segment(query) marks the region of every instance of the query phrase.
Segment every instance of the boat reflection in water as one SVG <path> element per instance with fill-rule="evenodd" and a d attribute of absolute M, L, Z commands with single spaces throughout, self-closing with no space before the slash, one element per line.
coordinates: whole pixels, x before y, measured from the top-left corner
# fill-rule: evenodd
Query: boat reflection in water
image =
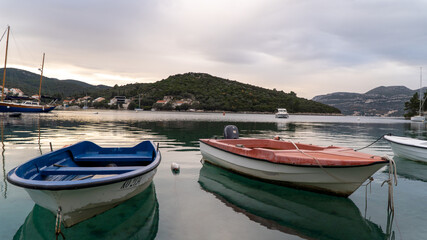
<path fill-rule="evenodd" d="M 306 239 L 386 239 L 385 235 L 379 226 L 363 218 L 359 210 L 352 201 L 346 198 L 337 197 L 309 192 L 266 183 L 250 179 L 214 166 L 208 163 L 204 163 L 199 176 L 199 183 L 204 190 L 213 194 L 228 206 L 232 207 L 236 212 L 240 212 L 246 215 L 249 219 L 269 228 L 277 230 Z"/>
<path fill-rule="evenodd" d="M 97 216 L 77 224 L 69 228 L 60 228 L 66 239 L 77 239 L 81 240 L 86 239 L 154 239 L 157 234 L 158 229 L 159 215 L 158 202 L 156 196 L 154 184 L 152 183 L 146 190 L 116 207 L 105 212 Z M 33 209 L 27 217 L 24 223 L 16 233 L 13 239 L 55 239 L 55 216 L 50 211 L 39 206 L 35 205 Z"/>
<path fill-rule="evenodd" d="M 398 175 L 407 179 L 416 180 L 420 181 L 427 182 L 427 163 L 425 162 L 415 161 L 395 156 L 393 158 L 396 164 L 396 168 L 398 169 L 397 173 Z"/>

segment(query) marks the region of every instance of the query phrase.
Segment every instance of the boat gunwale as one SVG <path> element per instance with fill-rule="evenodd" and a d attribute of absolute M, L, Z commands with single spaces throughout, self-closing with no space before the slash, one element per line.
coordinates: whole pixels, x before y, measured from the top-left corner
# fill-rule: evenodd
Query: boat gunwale
<path fill-rule="evenodd" d="M 400 145 L 411 147 L 413 147 L 423 149 L 427 149 L 427 146 L 425 147 L 420 146 L 416 145 L 409 144 L 405 143 L 398 142 L 394 140 L 388 139 L 388 135 L 384 136 L 384 137 L 388 142 L 394 143 Z M 391 137 L 406 138 L 404 137 L 396 136 L 390 135 Z M 427 142 L 427 141 L 423 140 L 416 139 L 412 139 L 414 140 Z"/>
<path fill-rule="evenodd" d="M 146 166 L 142 166 L 138 169 L 125 173 L 103 178 L 94 179 L 85 179 L 77 181 L 52 181 L 32 180 L 23 178 L 17 175 L 16 170 L 23 165 L 22 164 L 16 167 L 9 171 L 7 175 L 7 181 L 17 186 L 29 189 L 58 191 L 63 190 L 71 190 L 87 188 L 102 186 L 116 183 L 121 182 L 137 177 L 141 176 L 150 172 L 157 168 L 161 161 L 161 154 L 159 150 L 160 149 L 156 149 L 152 141 L 148 140 L 153 146 L 156 153 L 156 157 L 150 164 Z M 34 160 L 40 158 L 38 157 L 26 162 L 34 161 Z"/>
<path fill-rule="evenodd" d="M 203 141 L 208 141 L 213 139 L 199 139 L 199 142 L 213 148 L 238 156 L 253 160 L 260 161 L 271 164 L 284 165 L 297 167 L 318 168 L 345 168 L 362 167 L 374 165 L 379 164 L 387 164 L 388 160 L 381 158 L 382 159 L 368 164 L 358 165 L 321 165 L 317 164 L 317 165 L 296 164 L 281 162 L 275 162 L 269 161 L 265 159 L 251 157 L 246 155 L 235 153 L 209 144 Z"/>

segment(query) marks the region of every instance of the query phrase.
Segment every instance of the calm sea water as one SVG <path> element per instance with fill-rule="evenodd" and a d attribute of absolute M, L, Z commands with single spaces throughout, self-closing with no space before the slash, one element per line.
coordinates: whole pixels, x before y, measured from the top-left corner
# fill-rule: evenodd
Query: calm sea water
<path fill-rule="evenodd" d="M 181 113 L 113 111 L 80 111 L 76 112 L 57 112 L 39 115 L 24 115 L 20 118 L 1 117 L 2 135 L 2 168 L 0 182 L 0 239 L 54 239 L 55 216 L 46 210 L 34 204 L 25 191 L 8 183 L 4 177 L 8 171 L 34 157 L 50 151 L 49 142 L 55 149 L 84 140 L 90 140 L 102 146 L 132 146 L 148 138 L 161 144 L 162 162 L 151 186 L 144 192 L 119 206 L 91 219 L 64 230 L 67 239 L 293 239 L 427 239 L 427 164 L 395 158 L 397 163 L 398 185 L 394 189 L 395 216 L 391 217 L 387 210 L 388 187 L 380 185 L 388 178 L 387 166 L 374 174 L 374 180 L 369 187 L 362 186 L 347 199 L 302 191 L 255 181 L 209 165 L 202 165 L 198 142 L 199 138 L 221 137 L 224 126 L 230 124 L 238 125 L 241 137 L 271 138 L 276 135 L 291 139 L 296 142 L 310 143 L 324 146 L 333 145 L 359 148 L 367 145 L 386 133 L 427 139 L 426 124 L 414 124 L 401 119 L 334 116 L 292 116 L 288 119 L 275 119 L 274 115 L 258 114 Z M 362 151 L 379 155 L 393 155 L 389 145 L 383 140 Z M 172 174 L 170 168 L 172 161 L 180 164 L 181 172 L 177 175 Z"/>

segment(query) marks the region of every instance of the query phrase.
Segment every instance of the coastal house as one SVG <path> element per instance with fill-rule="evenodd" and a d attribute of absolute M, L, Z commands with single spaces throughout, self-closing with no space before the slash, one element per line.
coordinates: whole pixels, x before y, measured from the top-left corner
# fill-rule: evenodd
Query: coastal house
<path fill-rule="evenodd" d="M 4 88 L 4 92 L 6 95 L 9 91 L 9 89 L 8 88 Z M 2 87 L 3 86 L 0 86 L 0 90 Z"/>
<path fill-rule="evenodd" d="M 167 101 L 163 100 L 160 100 L 156 101 L 156 104 L 162 104 L 163 105 L 167 103 Z"/>
<path fill-rule="evenodd" d="M 92 101 L 95 103 L 101 102 L 105 100 L 105 98 L 101 97 L 99 97 L 95 99 Z"/>
<path fill-rule="evenodd" d="M 80 104 L 81 103 L 85 103 L 90 101 L 91 99 L 91 97 L 89 96 L 84 96 L 86 97 L 78 98 L 76 101 L 76 103 Z"/>
<path fill-rule="evenodd" d="M 111 101 L 107 104 L 111 106 L 111 105 L 120 104 L 126 104 L 130 103 L 131 100 L 130 99 L 126 99 L 126 97 L 124 96 L 115 96 L 115 97 L 109 100 Z"/>
<path fill-rule="evenodd" d="M 12 88 L 8 91 L 10 92 L 14 95 L 16 96 L 20 96 L 20 97 L 24 96 L 24 92 L 17 88 Z"/>
<path fill-rule="evenodd" d="M 172 103 L 172 105 L 174 108 L 182 105 L 185 104 L 191 105 L 193 101 L 191 100 L 193 99 L 179 99 L 181 100 L 177 100 Z"/>
<path fill-rule="evenodd" d="M 67 99 L 62 101 L 64 102 L 63 103 L 68 105 L 74 103 L 75 101 L 75 99 Z"/>

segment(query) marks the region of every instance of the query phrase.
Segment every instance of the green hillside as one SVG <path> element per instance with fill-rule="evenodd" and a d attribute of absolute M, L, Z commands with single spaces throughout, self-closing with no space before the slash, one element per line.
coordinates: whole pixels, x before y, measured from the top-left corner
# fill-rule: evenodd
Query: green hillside
<path fill-rule="evenodd" d="M 338 109 L 321 103 L 297 97 L 294 92 L 286 93 L 282 91 L 271 90 L 247 84 L 220 78 L 203 73 L 187 73 L 170 76 L 166 79 L 154 83 L 146 84 L 130 84 L 122 86 L 94 92 L 90 93 L 92 97 L 103 97 L 110 98 L 118 95 L 122 95 L 128 97 L 135 97 L 141 94 L 141 105 L 151 107 L 157 100 L 161 100 L 166 96 L 172 96 L 176 99 L 193 99 L 193 104 L 189 107 L 197 109 L 210 110 L 268 112 L 273 112 L 278 108 L 287 108 L 289 112 L 294 113 L 298 112 L 303 113 L 341 113 Z"/>
<path fill-rule="evenodd" d="M 42 95 L 46 95 L 61 98 L 69 96 L 74 96 L 83 95 L 89 91 L 93 91 L 110 88 L 110 87 L 101 85 L 95 86 L 80 81 L 72 80 L 60 80 L 53 78 L 43 77 L 42 86 Z M 40 75 L 28 71 L 12 68 L 6 68 L 6 79 L 5 88 L 18 88 L 22 90 L 26 95 L 30 96 L 36 94 L 38 94 L 39 90 L 40 79 Z M 1 76 L 0 85 L 2 80 L 3 74 L 3 68 L 0 69 Z"/>

